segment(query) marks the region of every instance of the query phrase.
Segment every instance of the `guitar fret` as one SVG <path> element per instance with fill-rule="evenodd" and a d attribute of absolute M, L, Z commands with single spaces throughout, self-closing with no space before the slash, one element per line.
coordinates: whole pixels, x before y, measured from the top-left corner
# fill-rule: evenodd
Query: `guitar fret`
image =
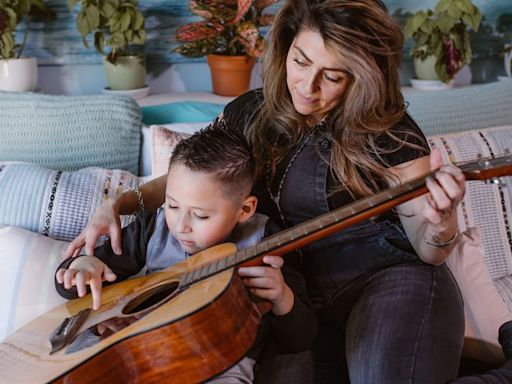
<path fill-rule="evenodd" d="M 244 249 L 238 252 L 239 256 L 239 258 L 242 262 L 243 261 L 247 260 L 247 249 Z"/>
<path fill-rule="evenodd" d="M 194 269 L 192 273 L 192 276 L 191 277 L 194 282 L 200 279 L 199 278 L 200 273 L 199 269 Z"/>
<path fill-rule="evenodd" d="M 191 274 L 187 273 L 182 277 L 181 281 L 182 285 L 188 285 L 190 282 L 190 275 Z"/>
<path fill-rule="evenodd" d="M 208 266 L 208 270 L 207 272 L 208 276 L 211 275 L 212 275 L 218 270 L 216 266 L 216 262 L 214 265 L 214 263 L 210 263 Z"/>
<path fill-rule="evenodd" d="M 240 257 L 243 255 L 239 252 L 234 255 L 234 259 L 235 258 L 237 264 L 242 263 L 244 261 L 245 261 L 243 257 Z"/>
<path fill-rule="evenodd" d="M 226 267 L 233 267 L 236 263 L 235 257 L 234 256 L 236 255 L 232 255 L 226 258 L 226 265 L 227 263 Z"/>

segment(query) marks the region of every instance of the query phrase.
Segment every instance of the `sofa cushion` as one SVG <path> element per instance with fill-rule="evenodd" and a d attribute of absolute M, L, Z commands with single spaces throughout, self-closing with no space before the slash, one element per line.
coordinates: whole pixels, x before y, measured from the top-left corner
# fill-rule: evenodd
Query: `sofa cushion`
<path fill-rule="evenodd" d="M 426 135 L 432 135 L 450 132 L 459 132 L 498 126 L 512 125 L 512 80 L 503 81 L 466 87 L 456 88 L 451 90 L 424 92 L 409 90 L 404 92 L 404 96 L 409 105 L 407 110 L 415 120 Z"/>
<path fill-rule="evenodd" d="M 7 335 L 39 315 L 66 301 L 57 294 L 54 285 L 54 274 L 60 262 L 61 255 L 68 243 L 63 241 L 59 241 L 18 228 L 9 226 L 0 226 L 0 287 L 0 340 L 4 339 Z"/>
<path fill-rule="evenodd" d="M 56 171 L 28 163 L 8 162 L 0 164 L 0 225 L 7 225 L 16 226 L 62 240 L 71 240 L 78 235 L 85 226 L 97 207 L 107 198 L 122 192 L 129 187 L 135 187 L 139 185 L 139 178 L 126 171 L 97 168 L 87 168 L 74 172 Z"/>
<path fill-rule="evenodd" d="M 134 100 L 128 97 L 108 95 L 68 96 L 44 95 L 40 94 L 0 92 L 0 161 L 24 161 L 34 163 L 49 168 L 69 171 L 94 166 L 112 169 L 123 169 L 138 174 L 141 130 L 141 117 L 140 108 Z"/>

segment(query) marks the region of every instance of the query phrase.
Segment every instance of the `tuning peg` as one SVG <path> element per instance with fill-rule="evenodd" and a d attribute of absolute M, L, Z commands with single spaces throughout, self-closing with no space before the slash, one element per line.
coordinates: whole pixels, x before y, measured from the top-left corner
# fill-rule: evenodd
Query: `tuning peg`
<path fill-rule="evenodd" d="M 504 187 L 506 186 L 506 183 L 499 178 L 498 177 L 495 177 L 485 180 L 485 183 L 489 185 L 490 184 L 492 184 Z"/>

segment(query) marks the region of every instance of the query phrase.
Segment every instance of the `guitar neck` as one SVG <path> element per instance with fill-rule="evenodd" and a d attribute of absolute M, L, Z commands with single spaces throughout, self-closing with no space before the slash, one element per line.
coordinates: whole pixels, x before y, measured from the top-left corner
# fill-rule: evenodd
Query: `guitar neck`
<path fill-rule="evenodd" d="M 321 239 L 359 222 L 389 210 L 400 204 L 423 194 L 427 191 L 425 179 L 433 173 L 429 173 L 394 188 L 387 189 L 372 196 L 354 202 L 297 225 L 268 237 L 255 245 L 239 251 L 232 255 L 203 266 L 185 275 L 180 285 L 184 287 L 228 269 L 244 264 L 251 260 L 259 258 L 266 254 L 283 255 L 313 242 Z"/>

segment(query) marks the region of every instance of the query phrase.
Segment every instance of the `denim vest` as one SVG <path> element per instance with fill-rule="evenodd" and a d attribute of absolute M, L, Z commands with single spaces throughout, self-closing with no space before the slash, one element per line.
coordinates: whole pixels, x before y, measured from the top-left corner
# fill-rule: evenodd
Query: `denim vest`
<path fill-rule="evenodd" d="M 392 265 L 405 262 L 419 262 L 419 259 L 407 238 L 400 223 L 387 220 L 379 221 L 367 219 L 330 236 L 310 244 L 302 248 L 303 264 L 309 282 L 321 291 L 323 296 L 330 296 L 336 291 L 360 276 L 377 271 Z M 318 133 L 301 150 L 289 168 L 281 190 L 280 206 L 288 226 L 296 225 L 330 211 L 326 190 L 327 177 L 330 170 L 328 162 L 330 157 L 331 141 L 324 133 Z M 269 197 L 268 191 L 262 191 L 261 200 L 264 213 L 275 216 L 277 211 L 275 204 Z M 280 177 L 283 172 L 278 170 L 277 176 L 273 183 L 273 192 L 281 181 Z M 289 159 L 296 151 L 292 149 L 291 156 L 284 160 L 281 166 L 286 168 L 289 164 Z"/>

